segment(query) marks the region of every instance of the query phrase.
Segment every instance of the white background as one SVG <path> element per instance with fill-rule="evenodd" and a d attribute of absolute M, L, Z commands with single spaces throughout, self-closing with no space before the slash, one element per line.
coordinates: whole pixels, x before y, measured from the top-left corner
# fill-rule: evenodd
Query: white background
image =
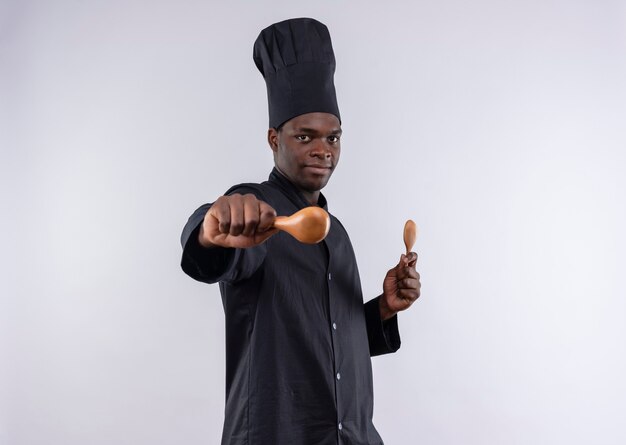
<path fill-rule="evenodd" d="M 218 444 L 223 420 L 224 388 L 224 323 L 218 288 L 189 280 L 180 269 L 179 234 L 190 212 L 238 182 L 265 180 L 273 164 L 266 142 L 267 110 L 265 86 L 252 61 L 252 45 L 261 28 L 290 17 L 312 16 L 329 25 L 337 58 L 336 83 L 344 127 L 342 160 L 325 192 L 332 211 L 348 228 L 358 257 L 366 299 L 378 295 L 385 271 L 396 263 L 403 248 L 400 232 L 407 217 L 418 222 L 422 297 L 399 321 L 404 345 L 397 354 L 374 358 L 375 422 L 387 444 L 626 444 L 625 292 L 623 288 L 626 212 L 626 7 L 623 1 L 578 0 L 372 1 L 274 2 L 2 0 L 0 4 L 0 174 L 1 181 L 0 438 L 1 445 Z"/>

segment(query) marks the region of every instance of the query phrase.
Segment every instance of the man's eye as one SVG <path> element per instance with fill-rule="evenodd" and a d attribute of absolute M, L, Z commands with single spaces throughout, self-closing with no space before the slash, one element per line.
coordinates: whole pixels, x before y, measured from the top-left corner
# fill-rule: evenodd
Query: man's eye
<path fill-rule="evenodd" d="M 328 141 L 331 143 L 335 143 L 339 141 L 339 136 L 330 136 L 329 138 L 328 136 Z"/>
<path fill-rule="evenodd" d="M 310 137 L 311 136 L 303 135 L 298 135 L 300 136 L 296 136 L 296 139 L 302 142 L 309 142 L 311 140 Z"/>

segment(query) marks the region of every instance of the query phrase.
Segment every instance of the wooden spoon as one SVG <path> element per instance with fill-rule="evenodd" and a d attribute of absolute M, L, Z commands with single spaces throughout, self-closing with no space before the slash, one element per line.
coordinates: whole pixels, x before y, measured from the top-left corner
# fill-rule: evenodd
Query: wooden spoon
<path fill-rule="evenodd" d="M 303 243 L 310 244 L 318 243 L 324 239 L 328 233 L 330 228 L 330 218 L 328 214 L 324 209 L 314 206 L 310 206 L 302 209 L 290 216 L 277 216 L 273 226 L 278 229 L 287 232 L 299 241 Z"/>
<path fill-rule="evenodd" d="M 415 243 L 417 234 L 417 230 L 415 222 L 411 220 L 407 220 L 404 227 L 404 243 L 406 247 L 406 254 L 409 255 Z"/>

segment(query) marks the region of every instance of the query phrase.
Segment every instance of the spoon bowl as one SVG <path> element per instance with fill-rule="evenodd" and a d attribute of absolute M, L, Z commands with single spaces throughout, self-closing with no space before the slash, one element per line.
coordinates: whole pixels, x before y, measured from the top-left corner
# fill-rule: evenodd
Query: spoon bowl
<path fill-rule="evenodd" d="M 404 232 L 403 236 L 406 249 L 407 256 L 411 251 L 415 243 L 417 235 L 417 228 L 415 222 L 411 220 L 407 220 L 404 227 Z"/>
<path fill-rule="evenodd" d="M 330 216 L 324 209 L 314 206 L 304 208 L 289 216 L 277 216 L 273 226 L 279 230 L 287 232 L 299 241 L 308 244 L 315 244 L 320 242 L 325 238 L 329 231 L 330 227 Z"/>

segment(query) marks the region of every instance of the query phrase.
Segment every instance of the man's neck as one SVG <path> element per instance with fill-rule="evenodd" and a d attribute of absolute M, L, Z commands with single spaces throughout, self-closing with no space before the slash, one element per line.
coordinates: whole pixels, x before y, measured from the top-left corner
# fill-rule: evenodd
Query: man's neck
<path fill-rule="evenodd" d="M 302 195 L 308 203 L 312 206 L 317 206 L 319 201 L 320 191 L 309 192 L 296 187 L 294 183 L 290 180 L 288 176 L 283 173 L 276 165 L 275 167 L 281 176 L 282 176 L 294 186 Z"/>
<path fill-rule="evenodd" d="M 317 206 L 318 204 L 319 197 L 320 193 L 319 191 L 313 192 L 305 192 L 307 191 L 300 190 L 300 191 L 309 204 L 313 206 Z"/>

